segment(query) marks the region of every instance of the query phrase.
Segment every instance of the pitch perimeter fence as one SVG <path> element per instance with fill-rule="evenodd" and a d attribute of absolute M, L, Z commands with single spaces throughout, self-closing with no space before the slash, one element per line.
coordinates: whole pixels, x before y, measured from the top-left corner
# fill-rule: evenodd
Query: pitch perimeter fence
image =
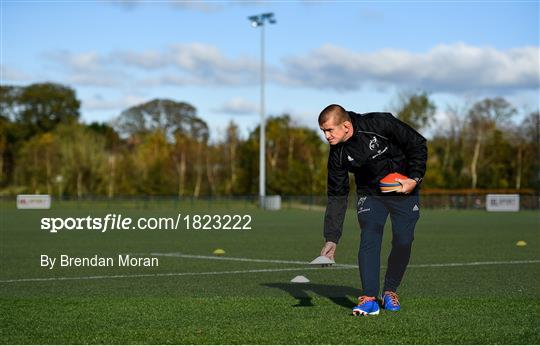
<path fill-rule="evenodd" d="M 98 205 L 104 207 L 116 207 L 120 206 L 137 209 L 172 208 L 207 209 L 219 208 L 232 209 L 258 209 L 260 196 L 248 195 L 250 196 L 201 196 L 197 197 L 183 196 L 121 196 L 110 198 L 103 196 L 86 196 L 82 197 L 70 196 L 51 196 L 53 207 L 69 206 L 84 209 L 94 207 Z M 486 192 L 476 194 L 421 194 L 421 206 L 425 209 L 470 210 L 486 210 Z M 325 210 L 327 201 L 327 196 L 286 196 L 281 196 L 281 209 Z M 540 210 L 540 194 L 521 194 L 520 199 L 520 210 Z M 15 205 L 16 196 L 1 196 L 0 200 L 4 205 L 12 203 Z M 351 193 L 348 200 L 348 206 L 352 209 L 356 207 L 356 195 Z"/>

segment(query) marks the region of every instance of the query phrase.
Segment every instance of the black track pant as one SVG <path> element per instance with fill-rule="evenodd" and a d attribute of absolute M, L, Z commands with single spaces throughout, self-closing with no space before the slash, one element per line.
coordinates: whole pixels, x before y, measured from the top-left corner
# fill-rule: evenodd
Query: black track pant
<path fill-rule="evenodd" d="M 387 290 L 396 292 L 404 274 L 410 258 L 415 226 L 419 218 L 419 197 L 417 193 L 412 195 L 388 196 L 358 196 L 357 207 L 357 213 L 361 231 L 361 238 L 358 256 L 358 260 L 363 291 L 363 295 L 372 296 L 378 296 L 380 289 L 380 267 L 381 247 L 384 227 L 389 213 L 392 223 L 392 247 L 389 257 L 384 283 L 383 292 Z"/>

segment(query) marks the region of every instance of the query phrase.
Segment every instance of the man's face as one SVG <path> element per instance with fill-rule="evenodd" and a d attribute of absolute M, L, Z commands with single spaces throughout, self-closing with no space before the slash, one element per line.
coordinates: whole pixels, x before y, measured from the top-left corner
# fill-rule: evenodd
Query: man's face
<path fill-rule="evenodd" d="M 346 121 L 340 124 L 336 124 L 336 120 L 331 116 L 327 121 L 320 125 L 320 128 L 323 132 L 326 138 L 330 145 L 335 145 L 343 142 L 349 138 L 349 133 L 352 129 L 350 122 Z"/>

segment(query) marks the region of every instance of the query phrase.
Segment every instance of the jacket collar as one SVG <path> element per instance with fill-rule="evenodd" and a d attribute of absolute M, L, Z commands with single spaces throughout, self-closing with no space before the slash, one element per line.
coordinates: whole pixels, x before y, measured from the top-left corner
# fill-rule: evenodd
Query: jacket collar
<path fill-rule="evenodd" d="M 358 130 L 360 130 L 361 116 L 361 114 L 353 113 L 355 112 L 348 111 L 349 116 L 350 116 L 353 127 L 353 136 L 350 138 L 352 138 L 359 135 Z"/>

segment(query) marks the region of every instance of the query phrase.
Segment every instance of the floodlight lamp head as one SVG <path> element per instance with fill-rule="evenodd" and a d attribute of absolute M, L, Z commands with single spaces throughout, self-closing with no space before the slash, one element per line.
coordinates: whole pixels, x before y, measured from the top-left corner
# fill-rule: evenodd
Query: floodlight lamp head
<path fill-rule="evenodd" d="M 274 17 L 274 13 L 265 13 L 261 15 L 261 16 L 264 22 L 265 18 L 271 24 L 275 24 L 276 22 L 275 18 Z"/>
<path fill-rule="evenodd" d="M 260 20 L 259 16 L 251 16 L 247 18 L 250 20 L 251 24 L 253 27 L 257 27 L 261 25 L 262 23 L 261 18 Z"/>
<path fill-rule="evenodd" d="M 271 24 L 275 24 L 276 22 L 275 18 L 274 17 L 274 13 L 263 13 L 265 14 L 251 16 L 247 18 L 251 21 L 251 26 L 256 27 L 263 26 L 265 22 L 266 21 L 267 21 Z"/>

